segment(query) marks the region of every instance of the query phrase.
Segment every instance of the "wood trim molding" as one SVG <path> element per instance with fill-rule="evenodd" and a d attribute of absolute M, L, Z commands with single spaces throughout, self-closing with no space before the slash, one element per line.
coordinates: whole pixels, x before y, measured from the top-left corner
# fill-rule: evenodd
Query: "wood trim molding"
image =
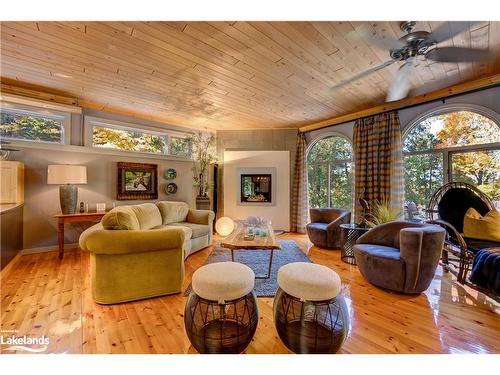
<path fill-rule="evenodd" d="M 448 97 L 494 86 L 500 85 L 500 74 L 496 74 L 490 76 L 440 89 L 432 92 L 383 104 L 373 107 L 348 114 L 335 117 L 300 127 L 299 132 L 307 132 L 355 120 L 361 118 L 392 110 L 400 109 L 424 103 L 441 99 Z"/>
<path fill-rule="evenodd" d="M 23 254 L 22 255 L 21 251 L 17 253 L 11 260 L 0 272 L 0 278 L 5 278 L 11 272 L 14 267 L 14 266 L 20 259 Z"/>
<path fill-rule="evenodd" d="M 73 106 L 78 106 L 78 99 L 74 97 L 51 93 L 41 90 L 33 88 L 24 87 L 8 82 L 7 83 L 3 77 L 1 79 L 1 92 L 6 93 L 29 97 L 46 101 Z"/>
<path fill-rule="evenodd" d="M 55 252 L 59 251 L 59 249 L 58 245 L 48 245 L 50 246 L 46 246 L 31 248 L 22 249 L 18 254 L 18 255 L 22 256 L 26 255 L 43 253 L 50 252 Z M 64 249 L 65 251 L 79 249 L 79 244 L 77 243 L 70 243 L 68 244 L 64 244 Z M 10 262 L 9 265 L 7 266 L 10 266 Z"/>
<path fill-rule="evenodd" d="M 2 84 L 1 86 L 0 101 L 34 106 L 49 109 L 60 111 L 81 114 L 83 109 L 75 105 L 64 104 L 56 102 L 52 100 L 34 98 L 31 96 L 17 94 L 11 94 L 9 90 L 4 91 L 4 85 Z"/>

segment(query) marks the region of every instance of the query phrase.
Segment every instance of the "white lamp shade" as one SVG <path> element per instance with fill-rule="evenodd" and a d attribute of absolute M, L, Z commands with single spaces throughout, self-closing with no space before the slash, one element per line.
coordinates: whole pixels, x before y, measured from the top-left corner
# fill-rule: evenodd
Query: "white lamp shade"
<path fill-rule="evenodd" d="M 86 184 L 87 182 L 86 166 L 72 165 L 48 165 L 47 176 L 47 184 L 56 184 L 60 185 L 65 184 Z"/>
<path fill-rule="evenodd" d="M 231 218 L 227 217 L 222 217 L 217 220 L 217 221 L 215 225 L 215 228 L 218 234 L 225 237 L 232 233 L 234 229 L 234 222 Z"/>

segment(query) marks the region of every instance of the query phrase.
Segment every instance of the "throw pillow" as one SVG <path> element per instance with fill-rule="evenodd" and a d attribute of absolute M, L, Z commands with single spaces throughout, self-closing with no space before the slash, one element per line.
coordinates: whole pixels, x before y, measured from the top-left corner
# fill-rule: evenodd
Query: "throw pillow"
<path fill-rule="evenodd" d="M 483 216 L 473 208 L 470 208 L 466 213 L 464 220 L 464 237 L 500 242 L 500 212 L 497 208 L 490 211 Z"/>

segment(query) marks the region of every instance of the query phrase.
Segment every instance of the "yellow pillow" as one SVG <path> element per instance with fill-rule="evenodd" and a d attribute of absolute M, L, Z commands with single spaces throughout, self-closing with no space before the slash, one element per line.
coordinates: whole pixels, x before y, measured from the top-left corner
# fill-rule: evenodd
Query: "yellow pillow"
<path fill-rule="evenodd" d="M 464 218 L 464 237 L 500 242 L 500 211 L 497 209 L 493 209 L 484 216 L 482 216 L 473 208 L 469 208 Z"/>

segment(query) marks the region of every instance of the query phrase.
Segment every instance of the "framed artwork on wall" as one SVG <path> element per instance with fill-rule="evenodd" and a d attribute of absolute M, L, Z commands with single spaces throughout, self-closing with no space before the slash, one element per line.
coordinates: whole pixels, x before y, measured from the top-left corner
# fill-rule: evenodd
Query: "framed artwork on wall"
<path fill-rule="evenodd" d="M 158 199 L 157 165 L 153 164 L 118 162 L 117 165 L 117 200 L 139 200 Z"/>

